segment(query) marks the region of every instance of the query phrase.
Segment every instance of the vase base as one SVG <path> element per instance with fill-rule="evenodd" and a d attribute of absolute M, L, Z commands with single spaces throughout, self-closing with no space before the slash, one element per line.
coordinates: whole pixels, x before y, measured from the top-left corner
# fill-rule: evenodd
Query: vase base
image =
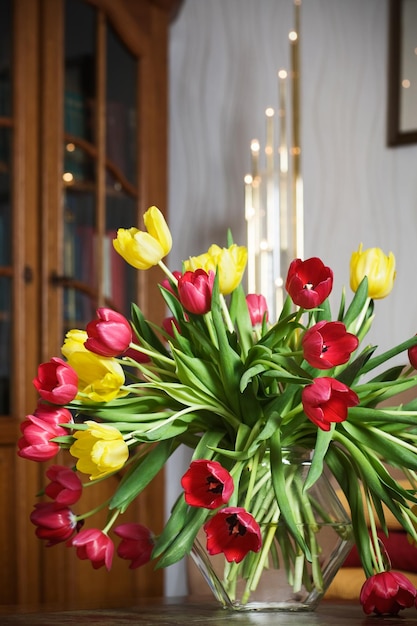
<path fill-rule="evenodd" d="M 313 612 L 317 609 L 317 604 L 307 604 L 300 602 L 298 605 L 290 602 L 271 602 L 269 603 L 255 602 L 244 604 L 231 604 L 223 605 L 223 609 L 235 612 L 251 612 L 256 613 L 279 612 L 293 613 L 294 612 Z"/>

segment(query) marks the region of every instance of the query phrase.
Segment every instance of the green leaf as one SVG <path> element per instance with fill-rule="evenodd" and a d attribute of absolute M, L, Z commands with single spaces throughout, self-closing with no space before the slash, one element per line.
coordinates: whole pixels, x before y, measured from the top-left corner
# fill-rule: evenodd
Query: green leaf
<path fill-rule="evenodd" d="M 230 303 L 230 316 L 237 329 L 239 337 L 239 341 L 242 351 L 241 358 L 245 359 L 253 343 L 253 329 L 246 300 L 245 293 L 241 284 L 232 292 Z"/>
<path fill-rule="evenodd" d="M 351 478 L 358 476 L 358 470 L 352 458 L 347 455 L 346 451 L 341 448 L 334 446 L 330 446 L 326 457 L 326 461 L 329 468 L 345 494 L 349 504 L 352 527 L 355 543 L 358 549 L 362 564 L 367 577 L 373 575 L 373 563 L 370 546 L 369 530 L 363 506 L 363 498 L 359 480 Z"/>
<path fill-rule="evenodd" d="M 175 444 L 170 439 L 159 443 L 153 448 L 146 455 L 142 455 L 139 459 L 123 477 L 116 491 L 109 504 L 109 509 L 119 509 L 122 514 L 125 511 L 131 502 L 136 498 L 158 473 L 163 467 L 175 448 Z"/>
<path fill-rule="evenodd" d="M 368 281 L 366 275 L 361 282 L 342 320 L 348 330 L 349 330 L 352 325 L 354 325 L 357 320 L 360 316 L 368 300 Z"/>
<path fill-rule="evenodd" d="M 407 351 L 411 347 L 417 344 L 417 335 L 416 335 L 395 347 L 385 352 L 378 356 L 371 359 L 363 369 L 363 373 L 366 373 L 379 366 L 385 363 L 385 362 L 401 353 Z"/>
<path fill-rule="evenodd" d="M 240 404 L 239 391 L 236 384 L 240 378 L 243 370 L 243 365 L 239 356 L 229 344 L 228 336 L 223 318 L 220 302 L 219 283 L 218 276 L 216 273 L 212 296 L 212 306 L 211 313 L 219 347 L 219 359 L 220 377 L 223 384 L 224 392 L 228 400 L 228 404 L 237 416 L 240 412 Z"/>
<path fill-rule="evenodd" d="M 323 471 L 324 459 L 331 441 L 332 441 L 335 425 L 333 424 L 328 432 L 318 428 L 316 442 L 310 468 L 304 486 L 304 491 L 305 491 L 312 487 L 319 477 L 322 475 Z"/>
<path fill-rule="evenodd" d="M 376 348 L 377 347 L 367 346 L 355 359 L 348 365 L 347 365 L 341 373 L 336 372 L 336 378 L 348 386 L 352 386 L 358 375 L 363 373 L 364 369 L 364 366 L 372 355 Z"/>
<path fill-rule="evenodd" d="M 195 508 L 189 514 L 186 519 L 186 523 L 183 525 L 177 535 L 171 536 L 172 540 L 168 547 L 164 551 L 156 566 L 157 569 L 167 567 L 181 560 L 186 555 L 190 553 L 196 536 L 206 519 L 210 513 L 209 509 Z"/>
<path fill-rule="evenodd" d="M 142 312 L 136 304 L 132 302 L 131 309 L 132 324 L 141 342 L 150 346 L 157 352 L 169 358 L 170 354 L 151 327 L 145 318 Z"/>
<path fill-rule="evenodd" d="M 288 498 L 285 478 L 284 467 L 280 437 L 280 432 L 278 428 L 271 437 L 270 442 L 271 468 L 271 479 L 275 495 L 282 517 L 286 524 L 290 532 L 306 556 L 307 560 L 311 561 L 311 553 L 296 523 L 290 503 Z"/>
<path fill-rule="evenodd" d="M 177 374 L 181 383 L 187 386 L 191 389 L 196 389 L 211 397 L 220 401 L 225 398 L 222 384 L 215 363 L 207 361 L 187 355 L 174 348 L 172 352 L 176 364 Z"/>

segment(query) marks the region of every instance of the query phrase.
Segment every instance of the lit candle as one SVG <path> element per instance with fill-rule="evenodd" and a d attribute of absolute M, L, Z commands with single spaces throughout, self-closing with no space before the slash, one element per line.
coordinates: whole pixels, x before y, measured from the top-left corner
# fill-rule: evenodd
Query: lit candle
<path fill-rule="evenodd" d="M 248 255 L 247 268 L 247 273 L 248 293 L 254 293 L 256 289 L 256 243 L 254 221 L 255 213 L 253 203 L 253 179 L 251 175 L 247 174 L 244 179 L 245 185 L 245 214 L 247 225 L 247 251 Z"/>
<path fill-rule="evenodd" d="M 252 173 L 252 177 L 254 181 L 259 174 L 259 157 L 260 145 L 258 140 L 257 139 L 253 139 L 250 146 L 251 150 Z"/>

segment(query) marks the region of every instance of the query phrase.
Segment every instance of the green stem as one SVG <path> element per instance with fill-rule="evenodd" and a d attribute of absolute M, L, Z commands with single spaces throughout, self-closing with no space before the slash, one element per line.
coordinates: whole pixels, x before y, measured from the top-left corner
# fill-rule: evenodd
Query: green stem
<path fill-rule="evenodd" d="M 220 303 L 224 319 L 226 323 L 227 329 L 228 329 L 230 333 L 235 333 L 234 328 L 230 315 L 224 296 L 220 293 Z"/>
<path fill-rule="evenodd" d="M 176 285 L 178 285 L 178 281 L 177 279 L 165 264 L 162 260 L 158 262 L 158 264 L 159 266 L 171 281 Z"/>

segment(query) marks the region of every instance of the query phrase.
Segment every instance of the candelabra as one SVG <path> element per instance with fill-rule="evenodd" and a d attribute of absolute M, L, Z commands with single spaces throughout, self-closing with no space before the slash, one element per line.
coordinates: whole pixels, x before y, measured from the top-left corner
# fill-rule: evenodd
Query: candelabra
<path fill-rule="evenodd" d="M 260 142 L 255 138 L 251 143 L 251 173 L 245 176 L 245 216 L 247 223 L 248 268 L 247 275 L 249 293 L 260 293 L 264 295 L 268 304 L 270 319 L 274 321 L 282 307 L 283 301 L 284 280 L 283 275 L 292 259 L 303 257 L 304 226 L 303 221 L 303 188 L 301 172 L 300 119 L 300 20 L 301 0 L 294 0 L 294 12 L 295 28 L 289 33 L 290 53 L 290 70 L 281 69 L 278 73 L 278 102 L 277 113 L 272 107 L 265 110 L 266 124 L 266 141 L 262 160 Z"/>

